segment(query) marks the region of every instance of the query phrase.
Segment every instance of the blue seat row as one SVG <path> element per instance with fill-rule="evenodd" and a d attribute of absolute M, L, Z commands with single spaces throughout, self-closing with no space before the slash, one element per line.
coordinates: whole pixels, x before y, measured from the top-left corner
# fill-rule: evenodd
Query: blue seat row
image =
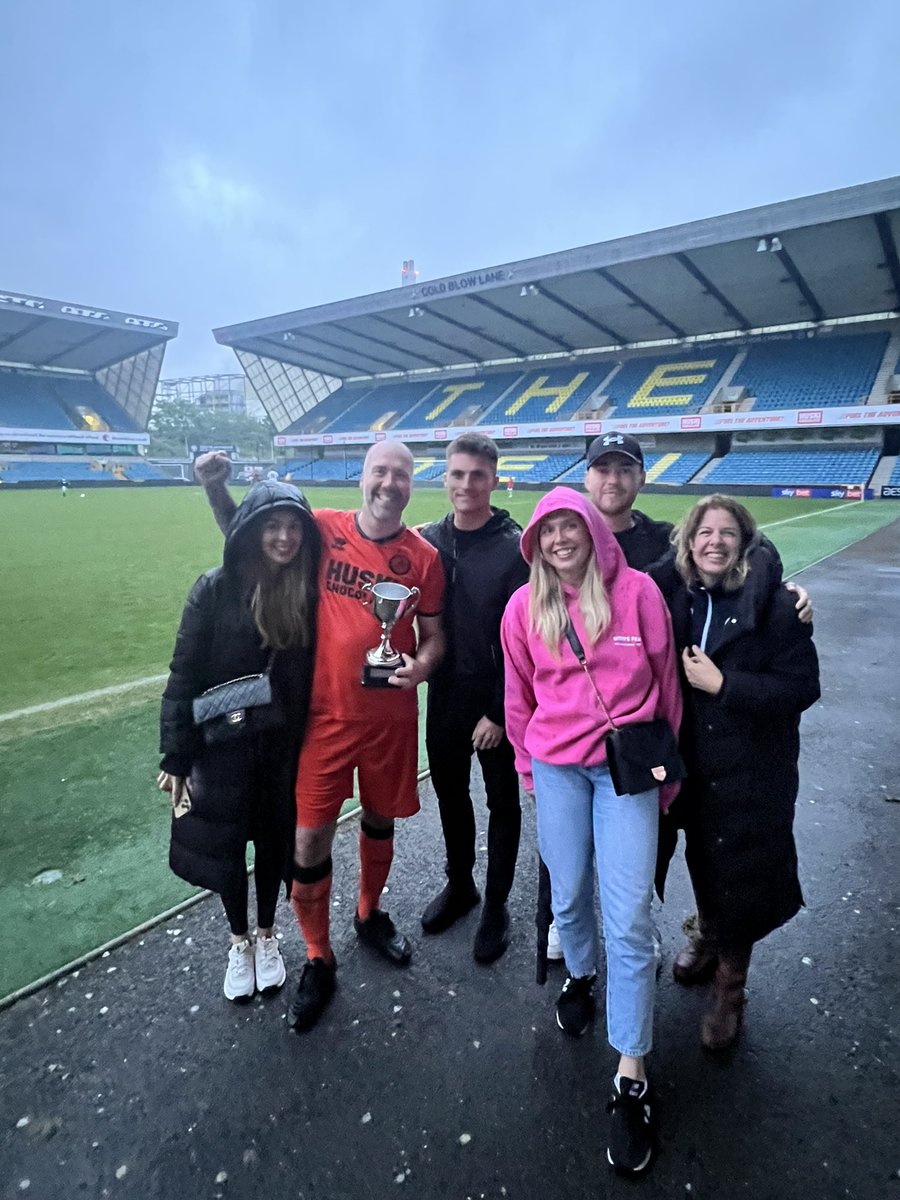
<path fill-rule="evenodd" d="M 710 485 L 711 491 L 715 486 L 733 484 L 765 484 L 789 486 L 821 485 L 832 486 L 867 483 L 878 461 L 879 450 L 872 448 L 839 450 L 823 449 L 735 450 L 724 457 L 706 476 L 704 482 Z"/>

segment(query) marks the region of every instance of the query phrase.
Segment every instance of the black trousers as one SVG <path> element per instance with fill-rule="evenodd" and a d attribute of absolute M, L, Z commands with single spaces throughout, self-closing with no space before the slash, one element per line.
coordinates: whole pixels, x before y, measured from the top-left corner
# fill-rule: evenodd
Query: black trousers
<path fill-rule="evenodd" d="M 426 729 L 426 746 L 433 787 L 437 796 L 446 852 L 446 872 L 450 883 L 468 886 L 475 862 L 476 823 L 470 788 L 471 757 L 473 753 L 472 736 L 478 721 L 484 716 L 488 699 L 482 690 L 464 678 L 429 685 Z M 505 735 L 496 749 L 476 751 L 484 780 L 489 813 L 488 836 L 488 860 L 484 899 L 489 903 L 505 903 L 513 882 L 521 829 L 519 786 L 512 747 Z"/>

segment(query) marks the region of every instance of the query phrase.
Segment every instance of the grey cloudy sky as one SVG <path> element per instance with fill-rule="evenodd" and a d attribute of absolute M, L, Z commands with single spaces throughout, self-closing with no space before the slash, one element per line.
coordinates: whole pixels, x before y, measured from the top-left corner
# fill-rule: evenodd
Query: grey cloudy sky
<path fill-rule="evenodd" d="M 0 0 L 0 287 L 180 321 L 181 337 L 168 348 L 164 376 L 238 369 L 235 359 L 211 339 L 212 327 L 396 286 L 403 257 L 414 256 L 423 279 L 463 271 L 900 173 L 896 65 L 900 36 L 900 5 L 894 0 L 684 0 L 678 5 L 649 0 L 614 5 L 580 0 L 375 0 L 326 6 L 295 0 Z"/>

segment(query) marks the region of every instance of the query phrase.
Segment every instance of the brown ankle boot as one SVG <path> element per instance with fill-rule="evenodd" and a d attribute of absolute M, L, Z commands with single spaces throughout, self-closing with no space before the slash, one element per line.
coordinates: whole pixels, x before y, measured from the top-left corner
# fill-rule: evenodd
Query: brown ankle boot
<path fill-rule="evenodd" d="M 706 981 L 711 977 L 718 964 L 718 957 L 715 949 L 701 938 L 691 941 L 679 951 L 673 962 L 673 977 L 677 982 L 686 986 Z"/>
<path fill-rule="evenodd" d="M 715 975 L 712 1007 L 701 1019 L 701 1042 L 706 1049 L 714 1051 L 724 1050 L 733 1044 L 740 1030 L 746 1001 L 745 988 L 750 954 L 738 958 L 720 959 Z"/>

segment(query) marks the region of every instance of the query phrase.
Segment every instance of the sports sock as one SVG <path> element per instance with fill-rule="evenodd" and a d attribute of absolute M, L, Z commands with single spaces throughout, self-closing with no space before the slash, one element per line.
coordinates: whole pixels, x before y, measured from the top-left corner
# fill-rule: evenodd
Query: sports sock
<path fill-rule="evenodd" d="M 359 899 L 357 914 L 361 920 L 366 920 L 379 905 L 381 894 L 389 874 L 393 856 L 393 830 L 374 830 L 362 823 L 360 830 L 359 844 L 360 848 L 360 874 Z"/>
<path fill-rule="evenodd" d="M 330 963 L 334 958 L 329 938 L 330 916 L 330 898 L 333 875 L 329 872 L 327 876 L 312 883 L 302 883 L 294 880 L 291 892 L 291 902 L 302 934 L 307 946 L 307 956 L 310 960 L 314 958 L 321 958 Z"/>

